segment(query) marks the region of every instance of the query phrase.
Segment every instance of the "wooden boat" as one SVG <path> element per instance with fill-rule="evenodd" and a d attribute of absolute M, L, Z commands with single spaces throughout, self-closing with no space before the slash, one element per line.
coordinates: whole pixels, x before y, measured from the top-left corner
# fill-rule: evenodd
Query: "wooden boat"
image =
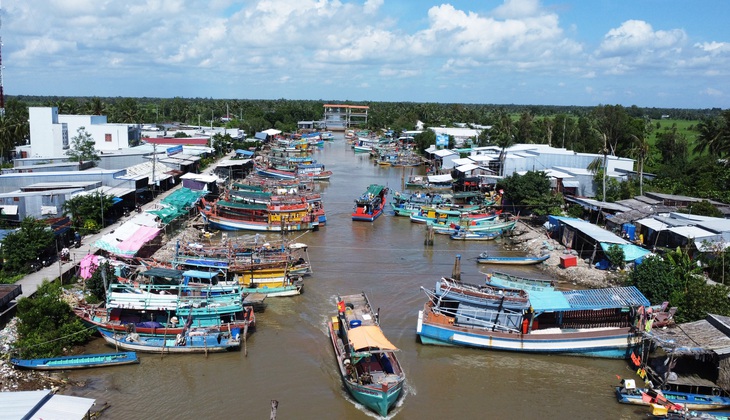
<path fill-rule="evenodd" d="M 318 228 L 319 224 L 318 216 L 314 215 L 312 208 L 308 203 L 288 204 L 280 205 L 276 204 L 262 205 L 256 205 L 230 202 L 223 200 L 219 200 L 211 204 L 201 199 L 202 206 L 199 210 L 205 224 L 215 229 L 231 231 L 236 230 L 242 230 L 272 232 L 293 231 L 312 230 Z"/>
<path fill-rule="evenodd" d="M 486 284 L 495 287 L 528 291 L 550 291 L 555 290 L 554 281 L 550 280 L 536 279 L 527 278 L 499 272 L 494 272 L 486 274 Z"/>
<path fill-rule="evenodd" d="M 378 315 L 373 309 L 365 294 L 338 296 L 338 312 L 328 324 L 329 334 L 336 358 L 338 367 L 343 383 L 355 400 L 384 417 L 388 415 L 389 410 L 394 406 L 402 391 L 405 375 L 395 355 L 398 350 L 384 335 L 379 325 Z"/>
<path fill-rule="evenodd" d="M 217 329 L 202 329 L 194 328 L 177 335 L 163 336 L 144 336 L 134 333 L 119 334 L 101 329 L 99 331 L 106 342 L 111 345 L 125 350 L 154 353 L 199 353 L 222 352 L 240 349 L 242 333 L 239 329 L 233 329 L 229 331 L 224 331 Z"/>
<path fill-rule="evenodd" d="M 269 277 L 261 276 L 252 277 L 239 276 L 238 279 L 242 286 L 242 291 L 244 294 L 253 293 L 259 293 L 264 294 L 269 297 L 282 297 L 295 296 L 302 293 L 304 284 L 303 279 L 299 276 L 286 275 Z"/>
<path fill-rule="evenodd" d="M 136 352 L 118 352 L 116 353 L 89 354 L 31 359 L 23 359 L 11 358 L 10 363 L 14 366 L 19 368 L 37 370 L 60 370 L 79 369 L 103 367 L 140 363 Z"/>
<path fill-rule="evenodd" d="M 543 262 L 550 258 L 550 254 L 546 254 L 539 256 L 519 256 L 515 257 L 503 256 L 491 256 L 484 252 L 477 257 L 477 262 L 481 264 L 491 264 L 514 265 L 529 265 L 538 264 Z"/>
<path fill-rule="evenodd" d="M 181 334 L 186 326 L 178 320 L 189 320 L 192 327 L 212 327 L 224 329 L 255 329 L 255 316 L 251 307 L 243 305 L 241 286 L 237 284 L 209 285 L 196 284 L 195 278 L 182 275 L 191 272 L 155 267 L 141 273 L 135 280 L 117 279 L 108 286 L 104 308 L 91 305 L 77 305 L 73 310 L 84 324 L 104 330 L 119 333 L 133 332 L 145 336 Z"/>
<path fill-rule="evenodd" d="M 439 234 L 452 235 L 456 233 L 460 230 L 465 229 L 471 232 L 495 232 L 504 233 L 513 229 L 516 223 L 516 220 L 508 221 L 501 221 L 494 219 L 496 220 L 478 221 L 472 221 L 467 224 L 463 222 L 459 224 L 453 223 L 447 224 L 433 223 L 429 223 L 429 226 L 432 226 L 435 233 Z"/>
<path fill-rule="evenodd" d="M 576 355 L 626 359 L 642 343 L 642 334 L 636 327 L 637 308 L 649 306 L 649 302 L 634 286 L 587 290 L 530 292 L 529 309 L 520 311 L 498 310 L 451 300 L 440 300 L 432 291 L 424 290 L 430 299 L 418 314 L 417 333 L 422 344 L 447 345 L 458 345 L 486 349 L 533 353 Z"/>
<path fill-rule="evenodd" d="M 730 397 L 722 395 L 714 395 L 690 393 L 664 390 L 654 390 L 646 388 L 638 388 L 624 385 L 615 387 L 615 392 L 618 402 L 626 404 L 644 405 L 649 407 L 652 399 L 662 402 L 667 401 L 674 404 L 678 404 L 690 410 L 713 410 L 730 408 Z"/>
<path fill-rule="evenodd" d="M 491 308 L 517 310 L 525 310 L 529 308 L 529 301 L 527 293 L 521 290 L 496 288 L 491 286 L 481 286 L 463 282 L 445 277 L 438 281 L 434 290 L 435 296 L 441 301 L 446 300 L 466 303 L 467 304 Z"/>
<path fill-rule="evenodd" d="M 467 229 L 459 229 L 459 230 L 449 236 L 453 240 L 480 241 L 489 241 L 494 240 L 502 236 L 502 231 L 490 232 L 482 232 L 476 231 L 472 232 Z"/>
<path fill-rule="evenodd" d="M 371 222 L 378 218 L 382 213 L 386 203 L 386 196 L 389 188 L 376 184 L 371 184 L 365 193 L 355 200 L 355 207 L 352 216 L 352 221 L 369 221 Z"/>

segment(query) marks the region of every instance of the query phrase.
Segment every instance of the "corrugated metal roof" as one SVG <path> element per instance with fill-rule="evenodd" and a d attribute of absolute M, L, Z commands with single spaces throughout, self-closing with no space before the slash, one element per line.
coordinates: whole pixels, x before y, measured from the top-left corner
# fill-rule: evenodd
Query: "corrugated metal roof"
<path fill-rule="evenodd" d="M 647 298 L 633 285 L 628 287 L 622 287 L 598 289 L 575 290 L 562 292 L 569 303 L 572 309 L 578 310 L 583 309 L 603 309 L 642 306 L 649 306 L 651 305 Z"/>
<path fill-rule="evenodd" d="M 53 395 L 51 399 L 38 410 L 33 416 L 34 419 L 47 419 L 70 420 L 78 419 L 83 420 L 96 401 L 93 399 L 62 395 Z"/>
<path fill-rule="evenodd" d="M 455 169 L 461 172 L 468 172 L 479 168 L 479 166 L 473 163 L 469 163 L 456 167 Z"/>
<path fill-rule="evenodd" d="M 1 417 L 4 419 L 22 419 L 27 418 L 37 419 L 82 420 L 90 410 L 96 400 L 92 399 L 54 394 L 49 390 L 34 391 L 0 392 L 0 407 L 2 407 L 2 412 Z"/>
<path fill-rule="evenodd" d="M 710 236 L 714 236 L 714 232 L 712 232 L 696 226 L 677 226 L 666 229 L 672 232 L 687 238 L 701 238 Z"/>
<path fill-rule="evenodd" d="M 670 226 L 660 221 L 653 218 L 645 218 L 636 221 L 635 223 L 639 224 L 655 231 L 661 231 L 666 229 Z"/>
<path fill-rule="evenodd" d="M 578 230 L 592 238 L 598 242 L 625 244 L 629 243 L 629 242 L 613 233 L 599 227 L 588 222 L 578 219 L 555 216 L 552 217 Z"/>

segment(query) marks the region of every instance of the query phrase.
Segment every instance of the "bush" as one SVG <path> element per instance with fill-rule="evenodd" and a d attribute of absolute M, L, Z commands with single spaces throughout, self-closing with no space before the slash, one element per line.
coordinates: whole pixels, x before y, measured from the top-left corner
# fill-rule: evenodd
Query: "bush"
<path fill-rule="evenodd" d="M 16 346 L 22 358 L 31 358 L 54 357 L 62 354 L 64 350 L 73 346 L 86 343 L 92 335 L 94 330 L 86 327 L 75 315 L 69 305 L 61 299 L 61 285 L 44 281 L 33 297 L 20 299 L 18 303 L 17 316 L 19 320 L 18 327 L 18 333 L 19 337 Z"/>

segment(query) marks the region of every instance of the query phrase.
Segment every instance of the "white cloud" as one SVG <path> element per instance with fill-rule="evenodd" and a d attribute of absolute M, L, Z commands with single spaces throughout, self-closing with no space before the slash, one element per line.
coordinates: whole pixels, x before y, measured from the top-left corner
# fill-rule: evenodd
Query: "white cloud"
<path fill-rule="evenodd" d="M 700 94 L 710 96 L 723 96 L 723 92 L 717 89 L 708 87 L 701 91 Z"/>
<path fill-rule="evenodd" d="M 604 37 L 598 52 L 600 56 L 606 57 L 623 56 L 647 53 L 655 53 L 665 50 L 675 50 L 683 45 L 687 37 L 684 31 L 680 29 L 654 31 L 651 25 L 646 22 L 638 20 L 630 20 L 625 22 L 618 28 L 611 29 Z"/>

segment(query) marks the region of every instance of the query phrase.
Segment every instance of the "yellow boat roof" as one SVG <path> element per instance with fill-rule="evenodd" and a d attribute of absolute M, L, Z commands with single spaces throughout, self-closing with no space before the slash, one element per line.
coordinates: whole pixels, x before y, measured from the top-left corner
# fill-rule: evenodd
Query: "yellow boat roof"
<path fill-rule="evenodd" d="M 354 327 L 348 331 L 348 337 L 350 344 L 355 351 L 371 348 L 383 350 L 398 350 L 383 334 L 381 329 L 378 326 L 372 325 Z"/>

